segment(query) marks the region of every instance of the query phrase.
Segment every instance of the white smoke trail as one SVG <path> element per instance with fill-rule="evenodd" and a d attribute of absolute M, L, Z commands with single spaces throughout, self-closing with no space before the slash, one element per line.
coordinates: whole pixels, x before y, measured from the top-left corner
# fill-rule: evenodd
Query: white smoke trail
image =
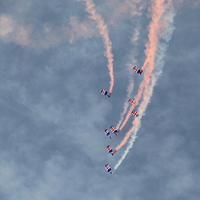
<path fill-rule="evenodd" d="M 175 28 L 173 24 L 175 13 L 171 13 L 167 15 L 170 17 L 168 22 L 169 24 L 169 26 L 167 30 L 163 33 L 161 38 L 165 41 L 164 42 L 160 42 L 158 50 L 158 54 L 156 60 L 156 66 L 158 66 L 155 70 L 153 75 L 152 76 L 151 82 L 147 88 L 145 89 L 149 91 L 149 96 L 146 96 L 144 100 L 148 103 L 146 105 L 142 105 L 143 101 L 140 106 L 139 111 L 140 109 L 139 113 L 143 113 L 144 116 L 147 107 L 153 93 L 154 86 L 155 86 L 158 79 L 162 73 L 162 71 L 164 64 L 164 59 L 168 45 L 168 42 L 171 40 L 172 34 Z M 137 137 L 137 133 L 140 127 L 141 127 L 140 123 L 140 121 L 138 125 L 135 129 L 132 135 L 128 145 L 119 161 L 117 163 L 114 167 L 114 171 L 118 168 L 126 157 L 130 150 L 132 148 Z M 147 101 L 146 101 L 147 97 L 149 100 Z"/>
<path fill-rule="evenodd" d="M 130 72 L 129 79 L 129 84 L 126 91 L 127 91 L 127 94 L 125 102 L 124 101 L 123 111 L 120 115 L 120 119 L 118 123 L 117 124 L 116 129 L 118 130 L 124 118 L 124 116 L 127 112 L 128 108 L 130 104 L 129 102 L 128 104 L 128 99 L 129 99 L 134 95 L 132 95 L 134 87 L 133 74 L 133 69 L 132 69 L 134 65 L 136 65 L 137 62 L 136 57 L 138 54 L 136 47 L 138 44 L 139 36 L 140 32 L 140 28 L 141 28 L 139 24 L 136 29 L 132 38 L 132 44 L 134 45 L 134 49 L 131 56 L 130 55 L 131 59 L 131 64 L 128 64 Z"/>
<path fill-rule="evenodd" d="M 117 131 L 118 130 L 124 118 L 124 116 L 127 112 L 128 108 L 130 104 L 130 103 L 127 102 L 127 98 L 128 99 L 130 98 L 134 88 L 134 84 L 133 79 L 130 79 L 130 82 L 127 88 L 127 95 L 126 100 L 124 104 L 123 109 L 123 111 L 120 115 L 120 119 L 116 127 Z M 133 74 L 132 72 L 131 74 Z"/>
<path fill-rule="evenodd" d="M 122 155 L 122 156 L 115 166 L 114 167 L 114 171 L 118 168 L 126 157 L 130 150 L 132 148 L 137 137 L 137 133 L 140 127 L 141 127 L 140 122 L 139 122 L 134 131 L 132 135 L 131 134 L 131 138 L 127 147 Z M 148 89 L 151 93 L 151 96 L 149 96 L 149 100 L 151 98 L 153 91 L 152 92 L 153 88 L 154 87 L 149 86 Z M 145 111 L 147 106 L 145 108 L 143 105 L 143 109 L 140 109 L 140 113 L 144 113 L 142 114 L 145 115 Z M 156 81 L 154 81 L 155 78 L 153 75 L 152 79 L 152 83 L 154 82 L 154 86 Z"/>

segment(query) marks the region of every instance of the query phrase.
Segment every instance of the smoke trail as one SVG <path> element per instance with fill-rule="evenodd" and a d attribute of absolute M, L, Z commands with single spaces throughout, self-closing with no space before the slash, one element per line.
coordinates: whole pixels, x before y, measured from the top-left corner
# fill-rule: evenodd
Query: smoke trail
<path fill-rule="evenodd" d="M 149 26 L 149 41 L 146 46 L 147 49 L 145 51 L 147 54 L 145 62 L 145 64 L 148 59 L 148 63 L 149 67 L 145 70 L 144 79 L 139 88 L 138 93 L 136 97 L 136 103 L 138 103 L 138 101 L 141 97 L 145 95 L 144 90 L 150 84 L 151 80 L 152 73 L 155 67 L 155 63 L 156 55 L 158 48 L 158 43 L 160 35 L 160 32 L 163 31 L 163 28 L 167 28 L 167 23 L 161 19 L 162 18 L 164 13 L 166 8 L 165 9 L 164 2 L 166 0 L 163 0 L 159 1 L 153 1 L 152 4 L 153 5 L 151 13 L 152 13 L 152 20 Z M 116 150 L 118 150 L 124 145 L 125 145 L 129 138 L 133 130 L 127 133 L 125 137 L 122 141 L 116 148 Z M 129 118 L 128 118 L 131 114 L 131 109 L 122 125 L 125 126 L 125 125 Z M 134 120 L 133 124 L 137 126 L 137 123 L 141 117 L 140 115 L 140 117 L 135 120 Z M 138 110 L 141 116 L 140 110 Z M 121 130 L 122 126 L 121 125 L 120 130 Z M 163 27 L 164 24 L 166 27 Z"/>
<path fill-rule="evenodd" d="M 149 26 L 149 33 L 148 37 L 149 39 L 149 43 L 146 44 L 146 48 L 145 52 L 146 56 L 146 59 L 143 65 L 142 69 L 144 70 L 149 63 L 150 61 L 151 63 L 152 59 L 155 59 L 155 54 L 157 50 L 157 45 L 159 38 L 158 36 L 162 25 L 160 22 L 162 15 L 165 11 L 165 7 L 163 6 L 165 1 L 166 0 L 161 0 L 159 1 L 152 1 L 151 11 L 150 11 L 152 15 L 152 21 Z"/>
<path fill-rule="evenodd" d="M 126 100 L 131 98 L 134 87 L 133 74 L 133 69 L 132 71 L 133 65 L 133 64 L 130 64 L 128 65 L 131 71 L 130 72 L 129 80 L 129 84 L 126 91 L 127 91 L 127 96 L 125 102 L 124 101 L 123 111 L 120 116 L 120 119 L 116 127 L 117 131 L 118 130 L 124 118 L 124 116 L 127 112 L 128 108 L 130 104 L 131 103 L 127 103 L 129 102 Z M 139 38 L 140 28 L 140 26 L 138 26 L 135 31 L 132 39 L 132 44 L 135 46 L 133 47 L 137 46 Z M 137 62 L 135 56 L 136 58 L 137 54 L 136 47 L 133 51 L 133 55 L 131 57 L 132 61 L 130 61 L 135 65 Z"/>
<path fill-rule="evenodd" d="M 97 26 L 100 30 L 100 34 L 102 35 L 104 43 L 106 50 L 105 54 L 107 58 L 108 62 L 107 66 L 109 70 L 110 78 L 110 84 L 109 93 L 112 93 L 114 85 L 114 81 L 113 64 L 113 59 L 112 48 L 112 44 L 109 38 L 109 35 L 107 26 L 101 16 L 96 11 L 94 7 L 95 7 L 95 5 L 92 0 L 84 0 L 86 3 L 86 10 L 91 16 L 90 18 L 96 21 L 97 22 Z"/>
<path fill-rule="evenodd" d="M 139 124 L 136 128 L 134 133 L 131 137 L 131 139 L 128 146 L 127 147 L 119 161 L 118 161 L 114 167 L 113 173 L 118 167 L 119 167 L 129 152 L 130 149 L 132 148 L 137 137 L 137 131 L 138 131 L 140 127 L 140 122 Z"/>
<path fill-rule="evenodd" d="M 139 112 L 143 115 L 145 114 L 145 111 L 147 107 L 153 93 L 153 89 L 159 77 L 162 73 L 162 71 L 164 64 L 164 59 L 167 47 L 168 47 L 168 43 L 170 40 L 173 32 L 175 28 L 174 29 L 173 20 L 175 15 L 171 10 L 171 13 L 170 13 L 165 16 L 168 21 L 168 27 L 166 31 L 162 33 L 162 39 L 165 41 L 162 43 L 160 43 L 158 49 L 159 49 L 155 65 L 158 66 L 152 76 L 151 83 L 145 88 L 144 93 L 143 100 L 139 108 Z M 125 158 L 129 152 L 130 149 L 132 148 L 137 137 L 137 133 L 140 127 L 140 120 L 142 119 L 135 119 L 133 123 L 133 127 L 131 128 L 127 134 L 132 133 L 131 138 L 127 147 L 122 156 L 115 166 L 114 169 L 115 170 L 118 168 Z"/>
<path fill-rule="evenodd" d="M 116 127 L 117 131 L 118 130 L 123 120 L 124 116 L 127 112 L 129 106 L 129 102 L 128 104 L 127 99 L 129 99 L 131 96 L 132 92 L 134 88 L 134 84 L 133 79 L 130 79 L 129 82 L 129 84 L 127 88 L 127 95 L 126 100 L 123 107 L 123 111 L 120 115 L 120 119 Z M 132 74 L 133 74 L 132 70 L 131 73 Z"/>
<path fill-rule="evenodd" d="M 122 156 L 115 166 L 114 167 L 114 171 L 118 168 L 125 158 L 129 152 L 130 149 L 132 148 L 137 137 L 137 133 L 140 127 L 140 122 L 142 117 L 142 115 L 140 119 L 136 118 L 133 122 L 133 126 L 128 132 L 125 137 L 127 142 L 127 140 L 128 140 L 131 135 L 131 139 L 129 142 L 129 144 L 124 152 Z M 141 112 L 143 116 L 145 113 L 145 111 L 148 104 L 147 103 L 146 107 L 141 103 L 141 104 L 140 108 L 142 105 L 143 111 L 142 110 L 141 108 L 140 110 L 140 114 Z M 150 91 L 150 93 L 152 93 L 153 87 L 150 87 L 146 90 Z M 149 101 L 151 96 L 149 94 Z M 133 135 L 130 134 L 132 134 L 133 130 L 134 131 Z"/>
<path fill-rule="evenodd" d="M 150 66 L 150 63 L 154 63 L 155 57 L 156 59 L 156 54 L 158 45 L 159 35 L 160 32 L 163 28 L 163 21 L 161 20 L 163 13 L 164 15 L 165 9 L 164 4 L 165 0 L 162 0 L 158 1 L 152 1 L 152 4 L 150 12 L 151 12 L 152 20 L 149 26 L 149 36 L 148 34 L 149 41 L 146 45 L 146 51 L 145 49 L 146 59 L 142 68 L 144 70 L 148 64 L 150 67 L 149 68 L 145 70 L 144 79 L 142 83 L 140 84 L 139 88 L 138 93 L 135 99 L 136 103 L 136 105 L 138 104 L 143 94 L 143 89 L 144 91 L 145 86 L 149 84 L 151 75 L 154 69 L 154 64 L 151 64 Z M 131 115 L 132 110 L 134 109 L 135 105 L 132 105 L 123 122 L 119 129 L 120 132 L 124 127 L 128 121 Z M 124 143 L 117 147 L 117 149 L 119 149 L 126 143 L 124 139 Z"/>

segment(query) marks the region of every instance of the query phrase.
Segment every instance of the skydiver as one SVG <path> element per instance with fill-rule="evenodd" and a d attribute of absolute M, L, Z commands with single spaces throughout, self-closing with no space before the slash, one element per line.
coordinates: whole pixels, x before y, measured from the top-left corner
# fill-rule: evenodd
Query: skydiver
<path fill-rule="evenodd" d="M 112 174 L 111 168 L 107 163 L 104 168 L 105 168 L 105 170 L 111 174 Z"/>
<path fill-rule="evenodd" d="M 141 75 L 143 71 L 144 70 L 137 68 L 139 67 L 134 66 L 133 69 L 135 72 Z"/>

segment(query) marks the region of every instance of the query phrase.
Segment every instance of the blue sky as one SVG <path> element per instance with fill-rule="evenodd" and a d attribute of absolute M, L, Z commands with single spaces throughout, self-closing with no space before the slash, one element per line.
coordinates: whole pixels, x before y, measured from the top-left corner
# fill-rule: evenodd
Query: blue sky
<path fill-rule="evenodd" d="M 145 59 L 145 45 L 148 40 L 148 25 L 150 21 L 148 10 L 151 1 L 128 0 L 94 1 L 95 8 L 107 25 L 112 46 L 115 82 L 112 98 L 103 97 L 99 92 L 102 88 L 109 89 L 109 76 L 102 37 L 95 21 L 91 19 L 86 11 L 85 2 L 80 0 L 57 1 L 19 0 L 14 3 L 7 0 L 0 0 L 0 149 L 0 200 L 25 200 L 29 199 L 44 200 L 75 200 L 79 199 L 96 200 L 110 199 L 115 200 L 152 200 L 199 199 L 200 191 L 199 149 L 200 143 L 199 131 L 200 127 L 199 93 L 200 81 L 199 59 L 200 39 L 199 33 L 200 27 L 199 22 L 200 0 L 194 0 L 174 1 L 176 14 L 173 21 L 174 30 L 165 52 L 163 70 L 154 89 L 151 100 L 141 121 L 141 127 L 138 132 L 138 137 L 128 155 L 112 176 L 102 168 L 107 162 L 113 168 L 124 152 L 126 145 L 112 157 L 106 151 L 105 147 L 109 144 L 114 147 L 119 144 L 131 126 L 131 120 L 119 135 L 111 140 L 103 135 L 103 131 L 112 125 L 116 126 L 122 113 L 130 77 L 130 65 L 142 66 Z M 138 86 L 144 77 L 133 73 L 134 86 L 133 95 L 137 94 Z M 139 39 L 135 46 L 132 38 L 139 27 Z"/>

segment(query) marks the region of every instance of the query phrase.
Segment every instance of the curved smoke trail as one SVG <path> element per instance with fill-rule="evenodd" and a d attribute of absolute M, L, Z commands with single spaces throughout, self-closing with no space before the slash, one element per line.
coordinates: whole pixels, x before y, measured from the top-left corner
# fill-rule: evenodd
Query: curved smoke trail
<path fill-rule="evenodd" d="M 149 41 L 146 45 L 146 51 L 145 49 L 146 59 L 142 68 L 144 70 L 149 63 L 154 63 L 158 46 L 159 36 L 160 31 L 163 29 L 163 20 L 161 19 L 165 11 L 165 9 L 164 4 L 165 0 L 162 0 L 158 1 L 152 0 L 151 13 L 152 20 L 149 26 L 149 33 L 148 35 Z M 132 105 L 123 122 L 119 129 L 119 131 L 121 131 L 127 123 L 131 115 L 131 113 L 134 108 L 139 102 L 142 97 L 145 86 L 149 84 L 151 75 L 154 69 L 154 65 L 150 65 L 152 66 L 148 69 L 144 71 L 146 71 L 143 82 L 140 84 L 137 96 L 135 97 L 136 105 Z M 119 150 L 127 141 L 130 136 L 128 137 L 129 136 L 125 137 L 121 144 L 119 145 L 118 146 L 116 150 Z"/>
<path fill-rule="evenodd" d="M 107 26 L 102 18 L 100 14 L 97 13 L 94 7 L 95 7 L 95 5 L 92 0 L 84 0 L 86 3 L 86 10 L 91 16 L 90 18 L 96 21 L 97 22 L 97 26 L 100 30 L 100 34 L 102 35 L 104 43 L 104 45 L 106 49 L 105 55 L 106 55 L 108 62 L 107 66 L 109 70 L 110 78 L 110 84 L 109 93 L 112 93 L 114 85 L 114 80 L 113 63 L 112 45 L 112 43 L 109 38 L 109 35 Z"/>
<path fill-rule="evenodd" d="M 164 59 L 167 47 L 168 47 L 168 43 L 170 40 L 173 32 L 175 28 L 174 29 L 173 21 L 175 14 L 173 11 L 169 11 L 171 12 L 165 16 L 165 19 L 168 19 L 167 24 L 168 22 L 168 26 L 167 28 L 163 33 L 161 38 L 165 41 L 164 42 L 160 42 L 158 49 L 159 50 L 157 56 L 155 65 L 158 66 L 154 72 L 154 73 L 152 76 L 151 81 L 149 85 L 145 87 L 143 98 L 143 100 L 140 105 L 139 110 L 139 114 L 140 112 L 143 116 L 145 113 L 145 111 L 152 96 L 154 87 L 159 77 L 162 73 L 162 71 L 164 64 Z M 118 168 L 125 158 L 129 152 L 130 149 L 132 148 L 137 137 L 137 133 L 140 127 L 140 122 L 141 118 L 139 119 L 136 118 L 133 122 L 133 126 L 129 131 L 129 133 L 133 133 L 131 136 L 131 138 L 127 147 L 122 156 L 115 166 L 114 169 L 115 170 Z"/>

